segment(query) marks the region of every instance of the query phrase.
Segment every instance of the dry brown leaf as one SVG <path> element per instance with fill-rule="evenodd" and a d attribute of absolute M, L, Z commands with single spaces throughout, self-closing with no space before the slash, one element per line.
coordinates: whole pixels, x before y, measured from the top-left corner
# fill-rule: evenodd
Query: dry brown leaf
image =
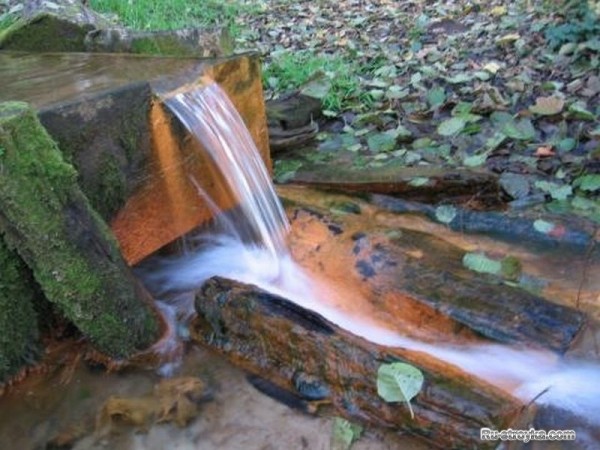
<path fill-rule="evenodd" d="M 552 146 L 541 146 L 536 149 L 535 156 L 540 157 L 545 157 L 554 156 L 555 152 L 553 151 Z"/>
<path fill-rule="evenodd" d="M 535 114 L 544 115 L 554 115 L 559 113 L 563 110 L 564 106 L 564 100 L 562 97 L 554 96 L 547 97 L 537 97 L 535 105 L 530 107 L 529 110 Z"/>

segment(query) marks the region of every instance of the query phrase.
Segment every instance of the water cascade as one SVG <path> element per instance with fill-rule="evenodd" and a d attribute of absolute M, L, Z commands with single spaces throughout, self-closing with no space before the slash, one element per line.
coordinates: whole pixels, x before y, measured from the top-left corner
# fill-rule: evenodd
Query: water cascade
<path fill-rule="evenodd" d="M 597 383 L 600 372 L 600 366 L 576 361 L 558 362 L 555 355 L 548 351 L 520 349 L 499 345 L 482 345 L 461 347 L 423 342 L 399 335 L 389 324 L 383 324 L 352 311 L 351 302 L 360 302 L 356 293 L 339 286 L 331 287 L 315 273 L 310 273 L 293 261 L 286 243 L 286 236 L 290 227 L 263 163 L 242 120 L 229 100 L 216 83 L 210 83 L 202 87 L 166 96 L 165 103 L 200 142 L 222 172 L 228 190 L 240 206 L 231 212 L 218 211 L 218 205 L 211 205 L 216 215 L 213 228 L 196 233 L 187 238 L 190 245 L 181 255 L 173 257 L 155 257 L 140 268 L 140 274 L 150 288 L 158 297 L 167 298 L 197 289 L 208 279 L 217 275 L 256 285 L 318 313 L 339 326 L 374 343 L 420 351 L 458 367 L 492 384 L 508 390 L 526 403 L 544 392 L 536 401 L 565 409 L 592 422 L 600 422 L 600 390 Z M 199 201 L 213 203 L 198 185 Z M 191 309 L 191 294 L 185 307 Z"/>
<path fill-rule="evenodd" d="M 229 189 L 239 204 L 243 217 L 237 228 L 241 235 L 248 235 L 255 244 L 268 250 L 274 261 L 288 254 L 284 238 L 290 227 L 282 207 L 277 198 L 267 170 L 242 119 L 231 102 L 218 85 L 213 82 L 202 88 L 174 94 L 164 99 L 167 105 L 188 129 L 203 145 L 216 165 L 221 171 Z"/>

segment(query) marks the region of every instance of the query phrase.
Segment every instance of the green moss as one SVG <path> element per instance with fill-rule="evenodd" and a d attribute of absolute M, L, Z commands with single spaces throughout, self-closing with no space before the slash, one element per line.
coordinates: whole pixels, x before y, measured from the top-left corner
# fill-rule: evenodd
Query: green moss
<path fill-rule="evenodd" d="M 111 217 L 125 203 L 126 197 L 126 189 L 127 181 L 123 170 L 119 167 L 119 163 L 114 155 L 106 152 L 102 157 L 101 168 L 98 174 L 95 185 L 91 188 L 86 190 L 89 200 L 102 217 Z"/>
<path fill-rule="evenodd" d="M 143 82 L 99 95 L 79 103 L 66 105 L 40 114 L 40 119 L 56 140 L 65 159 L 78 170 L 78 183 L 92 205 L 105 220 L 109 221 L 124 205 L 129 195 L 138 187 L 138 176 L 144 166 L 148 162 L 150 151 L 150 127 L 148 115 L 151 103 L 151 92 L 147 83 Z"/>
<path fill-rule="evenodd" d="M 0 383 L 4 382 L 19 371 L 24 365 L 33 361 L 39 356 L 39 347 L 37 320 L 34 304 L 36 295 L 31 274 L 17 254 L 8 249 L 0 234 Z"/>
<path fill-rule="evenodd" d="M 50 14 L 42 14 L 28 21 L 20 19 L 10 25 L 3 30 L 0 30 L 0 49 L 38 52 L 49 51 L 85 51 L 84 40 L 86 35 L 93 27 L 90 25 L 77 25 L 71 22 L 63 20 Z"/>
<path fill-rule="evenodd" d="M 175 36 L 164 35 L 166 36 L 156 36 L 142 37 L 134 39 L 131 46 L 132 53 L 172 56 L 193 56 L 194 52 L 189 48 L 188 48 Z"/>
<path fill-rule="evenodd" d="M 70 320 L 103 351 L 115 357 L 123 357 L 148 346 L 157 338 L 158 326 L 150 309 L 137 295 L 135 283 L 120 255 L 110 230 L 91 207 L 76 182 L 77 174 L 73 167 L 64 161 L 59 150 L 39 122 L 34 111 L 25 103 L 9 102 L 0 105 L 0 145 L 6 150 L 0 161 L 2 173 L 0 180 L 0 230 L 5 232 L 7 242 L 15 248 L 30 267 L 48 299 Z"/>

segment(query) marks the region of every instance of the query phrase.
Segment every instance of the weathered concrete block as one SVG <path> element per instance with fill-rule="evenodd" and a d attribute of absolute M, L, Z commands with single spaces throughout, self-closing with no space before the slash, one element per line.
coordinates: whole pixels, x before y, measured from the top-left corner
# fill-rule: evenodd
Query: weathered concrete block
<path fill-rule="evenodd" d="M 164 108 L 163 104 L 155 103 L 151 110 L 152 134 L 152 162 L 144 170 L 146 182 L 134 193 L 112 221 L 111 226 L 120 244 L 122 253 L 129 264 L 134 264 L 203 223 L 211 219 L 212 213 L 200 198 L 195 185 L 191 181 L 191 177 L 199 181 L 210 196 L 216 199 L 219 206 L 224 209 L 232 207 L 227 198 L 221 198 L 223 185 L 219 171 L 211 162 L 206 152 Z M 240 114 L 254 141 L 266 166 L 271 167 L 266 118 L 262 89 L 260 66 L 256 55 L 241 55 L 208 62 L 203 69 L 190 84 L 190 89 L 201 85 L 200 76 L 206 76 L 216 81 L 225 91 Z M 180 79 L 174 86 L 181 86 Z"/>
<path fill-rule="evenodd" d="M 48 299 L 91 340 L 98 349 L 114 357 L 125 357 L 148 346 L 158 338 L 159 326 L 150 304 L 145 301 L 147 294 L 126 267 L 109 229 L 92 208 L 77 183 L 77 174 L 74 168 L 65 162 L 56 145 L 39 122 L 35 113 L 25 102 L 7 102 L 0 105 L 0 149 L 0 229 L 9 245 L 15 248 L 30 268 Z"/>
<path fill-rule="evenodd" d="M 151 133 L 149 117 L 153 97 L 149 84 L 145 82 L 138 82 L 104 92 L 91 97 L 78 98 L 68 102 L 62 102 L 51 107 L 40 109 L 39 119 L 57 143 L 66 160 L 77 169 L 79 184 L 94 208 L 107 221 L 113 218 L 119 209 L 123 207 L 127 199 L 143 183 L 145 168 L 150 163 L 151 151 Z"/>

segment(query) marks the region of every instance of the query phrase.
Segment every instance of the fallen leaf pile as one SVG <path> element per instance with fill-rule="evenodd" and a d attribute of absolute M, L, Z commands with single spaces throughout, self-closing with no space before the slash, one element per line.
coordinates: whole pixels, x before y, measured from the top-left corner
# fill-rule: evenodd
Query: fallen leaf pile
<path fill-rule="evenodd" d="M 323 97 L 342 80 L 347 81 L 334 92 L 340 101 L 326 112 L 318 152 L 296 158 L 295 167 L 308 157 L 311 163 L 345 162 L 358 168 L 400 163 L 407 166 L 431 165 L 474 168 L 499 173 L 508 196 L 518 204 L 546 203 L 550 210 L 576 212 L 600 221 L 599 189 L 600 169 L 600 40 L 593 28 L 600 25 L 596 2 L 589 2 L 585 14 L 568 16 L 572 2 L 564 1 L 564 7 L 543 1 L 452 1 L 344 0 L 311 2 L 263 1 L 261 12 L 242 13 L 236 21 L 242 31 L 237 39 L 238 49 L 258 49 L 264 56 L 266 96 L 274 99 L 295 87 L 284 79 L 285 66 L 296 57 L 305 71 L 315 57 L 319 62 L 305 74 L 313 94 Z M 291 164 L 279 164 L 279 175 L 286 179 L 284 169 Z"/>

